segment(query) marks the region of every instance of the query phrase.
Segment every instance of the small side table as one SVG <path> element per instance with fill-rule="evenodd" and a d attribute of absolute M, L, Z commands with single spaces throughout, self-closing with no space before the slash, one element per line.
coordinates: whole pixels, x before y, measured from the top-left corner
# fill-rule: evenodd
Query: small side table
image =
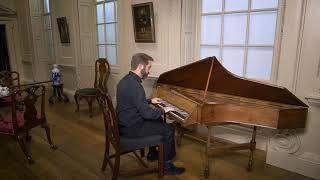
<path fill-rule="evenodd" d="M 69 100 L 67 96 L 63 93 L 63 84 L 57 84 L 59 85 L 52 84 L 53 90 L 53 92 L 50 98 L 49 99 L 49 103 L 50 105 L 54 104 L 54 101 L 53 100 L 57 98 L 58 98 L 59 101 L 63 100 L 65 102 L 69 102 Z"/>

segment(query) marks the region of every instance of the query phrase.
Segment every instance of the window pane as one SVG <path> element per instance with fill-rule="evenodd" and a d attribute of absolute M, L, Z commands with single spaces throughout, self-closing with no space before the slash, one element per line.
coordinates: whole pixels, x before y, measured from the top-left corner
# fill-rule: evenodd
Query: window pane
<path fill-rule="evenodd" d="M 115 21 L 117 21 L 117 16 L 118 18 L 117 13 L 117 8 L 118 4 L 117 6 L 117 1 L 114 2 L 115 7 L 114 11 L 115 9 Z"/>
<path fill-rule="evenodd" d="M 97 7 L 97 23 L 99 24 L 100 23 L 104 23 L 104 17 L 103 4 L 98 4 Z"/>
<path fill-rule="evenodd" d="M 246 31 L 247 25 L 247 14 L 242 14 L 236 13 L 234 14 L 226 14 L 224 17 L 225 22 L 224 23 L 224 44 L 245 44 Z"/>
<path fill-rule="evenodd" d="M 105 44 L 106 43 L 105 32 L 105 26 L 103 23 L 102 25 L 98 25 L 98 44 Z"/>
<path fill-rule="evenodd" d="M 201 44 L 220 44 L 221 25 L 221 16 L 219 15 L 212 15 L 208 16 L 202 16 L 201 29 Z"/>
<path fill-rule="evenodd" d="M 99 54 L 99 58 L 106 58 L 106 45 L 98 45 Z"/>
<path fill-rule="evenodd" d="M 277 12 L 253 12 L 255 13 L 251 13 L 250 24 L 249 44 L 252 45 L 273 45 L 275 36 L 276 24 Z"/>
<path fill-rule="evenodd" d="M 217 12 L 221 12 L 222 10 L 222 0 L 203 0 L 202 3 L 202 13 L 208 13 Z"/>
<path fill-rule="evenodd" d="M 114 2 L 107 2 L 109 3 L 105 3 L 105 16 L 106 22 L 115 22 L 114 13 Z"/>
<path fill-rule="evenodd" d="M 253 9 L 271 8 L 277 8 L 278 6 L 278 0 L 252 0 L 251 7 Z"/>
<path fill-rule="evenodd" d="M 115 40 L 116 35 L 115 30 L 115 24 L 106 24 L 106 38 L 107 44 L 116 44 L 116 38 Z"/>
<path fill-rule="evenodd" d="M 246 77 L 251 78 L 257 79 L 270 80 L 271 75 L 272 63 L 273 53 L 273 49 L 271 48 L 249 48 L 248 51 L 248 57 L 247 66 Z"/>
<path fill-rule="evenodd" d="M 96 0 L 97 2 L 101 2 L 105 0 Z"/>
<path fill-rule="evenodd" d="M 43 1 L 44 3 L 44 13 L 50 13 L 50 9 L 49 0 L 45 0 Z"/>
<path fill-rule="evenodd" d="M 114 45 L 107 45 L 107 59 L 110 64 L 113 65 L 117 63 L 116 60 L 116 56 L 117 58 L 116 53 L 116 46 Z"/>
<path fill-rule="evenodd" d="M 53 45 L 49 45 L 48 48 L 48 54 L 51 60 L 54 60 L 55 55 L 54 54 L 54 46 Z"/>
<path fill-rule="evenodd" d="M 225 3 L 225 11 L 229 11 L 242 10 L 247 10 L 248 8 L 248 0 L 226 0 Z"/>
<path fill-rule="evenodd" d="M 53 37 L 52 30 L 49 30 L 46 32 L 47 36 L 47 40 L 49 41 L 47 41 L 49 45 L 50 45 L 54 44 L 53 39 Z"/>
<path fill-rule="evenodd" d="M 244 54 L 244 48 L 230 47 L 223 49 L 223 53 L 222 62 L 223 66 L 231 72 L 237 75 L 242 76 L 243 76 L 243 72 Z"/>
<path fill-rule="evenodd" d="M 209 46 L 201 46 L 200 53 L 201 59 L 211 56 L 216 56 L 217 58 L 218 60 L 219 58 L 219 54 L 220 50 L 219 47 Z"/>
<path fill-rule="evenodd" d="M 53 28 L 51 26 L 51 16 L 50 15 L 46 15 L 45 17 L 44 15 L 44 28 L 45 30 Z"/>

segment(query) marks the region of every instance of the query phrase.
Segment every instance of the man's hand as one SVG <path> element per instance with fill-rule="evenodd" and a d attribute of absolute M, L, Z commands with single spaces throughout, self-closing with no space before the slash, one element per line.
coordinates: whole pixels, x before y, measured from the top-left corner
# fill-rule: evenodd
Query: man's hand
<path fill-rule="evenodd" d="M 157 104 L 161 103 L 161 99 L 159 98 L 152 98 L 151 101 L 152 104 Z"/>
<path fill-rule="evenodd" d="M 163 107 L 163 109 L 165 112 L 166 113 L 172 111 L 174 111 L 174 108 L 172 107 Z"/>

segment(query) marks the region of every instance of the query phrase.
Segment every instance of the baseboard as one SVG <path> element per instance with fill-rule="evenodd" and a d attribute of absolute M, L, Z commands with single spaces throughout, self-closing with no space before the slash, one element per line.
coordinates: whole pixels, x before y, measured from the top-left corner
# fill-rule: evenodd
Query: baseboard
<path fill-rule="evenodd" d="M 233 125 L 231 126 L 225 125 L 227 126 L 215 126 L 213 130 L 213 132 L 214 136 L 229 141 L 237 143 L 243 143 L 250 142 L 252 135 L 252 129 L 245 127 L 237 126 Z M 267 148 L 268 138 L 265 134 L 258 129 L 257 131 L 256 140 L 256 148 L 262 150 L 266 151 Z M 207 133 L 207 129 L 199 125 L 198 130 L 201 134 L 205 134 Z"/>
<path fill-rule="evenodd" d="M 271 148 L 268 148 L 267 158 L 266 160 L 267 164 L 268 164 L 288 170 L 296 173 L 316 179 L 320 179 L 320 155 L 315 153 L 305 152 L 300 155 L 295 155 L 289 154 L 285 152 L 280 152 L 276 151 Z"/>
<path fill-rule="evenodd" d="M 69 98 L 69 101 L 74 102 L 74 98 L 75 90 L 65 89 L 64 90 L 65 95 Z"/>

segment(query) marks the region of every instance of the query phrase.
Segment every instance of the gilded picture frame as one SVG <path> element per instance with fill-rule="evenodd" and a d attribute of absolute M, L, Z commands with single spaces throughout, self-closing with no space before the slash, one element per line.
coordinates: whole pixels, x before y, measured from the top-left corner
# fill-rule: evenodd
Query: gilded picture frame
<path fill-rule="evenodd" d="M 151 2 L 146 2 L 148 3 L 134 4 L 132 6 L 132 10 L 133 22 L 134 30 L 135 42 L 152 43 L 156 42 L 155 41 L 155 29 L 154 22 L 153 3 Z"/>
<path fill-rule="evenodd" d="M 59 28 L 60 39 L 61 43 L 70 43 L 69 29 L 68 26 L 66 17 L 59 17 L 61 18 L 57 18 L 58 30 Z"/>

